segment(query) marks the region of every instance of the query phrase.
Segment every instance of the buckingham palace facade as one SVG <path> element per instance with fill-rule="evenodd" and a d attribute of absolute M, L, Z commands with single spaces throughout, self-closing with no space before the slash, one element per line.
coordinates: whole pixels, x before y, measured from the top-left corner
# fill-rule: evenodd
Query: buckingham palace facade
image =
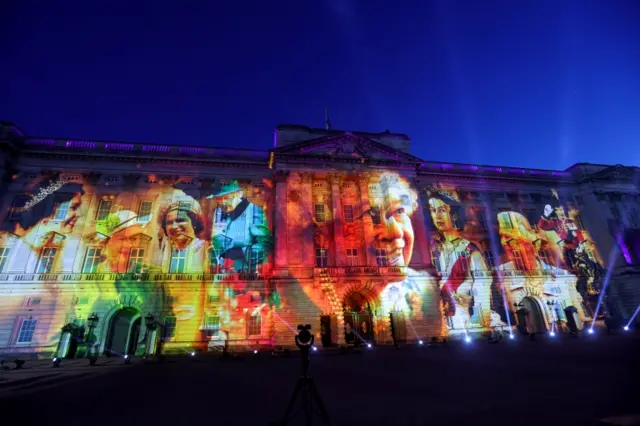
<path fill-rule="evenodd" d="M 482 336 L 499 327 L 512 333 L 578 332 L 602 324 L 628 324 L 640 303 L 640 204 L 637 167 L 578 163 L 562 171 L 426 161 L 411 154 L 411 140 L 404 134 L 354 132 L 286 125 L 276 127 L 274 148 L 261 150 L 29 137 L 13 123 L 0 122 L 0 224 L 0 353 L 68 357 L 203 352 L 292 346 L 297 324 L 310 324 L 320 346 L 337 346 Z"/>

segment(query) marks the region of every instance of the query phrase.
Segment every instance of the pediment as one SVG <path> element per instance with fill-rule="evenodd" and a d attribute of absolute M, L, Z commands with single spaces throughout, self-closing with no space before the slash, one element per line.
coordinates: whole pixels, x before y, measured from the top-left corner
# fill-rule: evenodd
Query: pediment
<path fill-rule="evenodd" d="M 371 160 L 394 161 L 422 163 L 422 160 L 412 155 L 400 151 L 374 140 L 347 132 L 343 134 L 318 138 L 301 142 L 275 149 L 274 153 L 289 155 L 350 160 Z"/>
<path fill-rule="evenodd" d="M 628 181 L 632 179 L 636 176 L 638 172 L 637 168 L 633 167 L 628 167 L 620 165 L 614 165 L 597 172 L 590 176 L 591 179 L 607 181 Z"/>

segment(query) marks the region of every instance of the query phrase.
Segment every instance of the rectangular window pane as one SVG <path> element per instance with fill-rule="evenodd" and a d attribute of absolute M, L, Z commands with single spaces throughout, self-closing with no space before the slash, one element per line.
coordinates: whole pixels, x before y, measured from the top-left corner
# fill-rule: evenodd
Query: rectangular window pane
<path fill-rule="evenodd" d="M 140 273 L 143 269 L 145 249 L 141 248 L 132 248 L 130 250 L 128 263 L 127 268 L 128 273 Z"/>
<path fill-rule="evenodd" d="M 327 267 L 328 263 L 328 253 L 327 249 L 323 248 L 316 248 L 316 267 Z"/>
<path fill-rule="evenodd" d="M 13 220 L 20 219 L 23 213 L 24 206 L 28 201 L 30 197 L 22 196 L 17 196 L 13 201 L 11 209 L 10 208 L 9 219 Z"/>
<path fill-rule="evenodd" d="M 388 262 L 386 249 L 376 249 L 376 257 L 377 265 L 383 267 L 384 267 L 388 266 Z"/>
<path fill-rule="evenodd" d="M 84 262 L 82 273 L 96 273 L 99 265 L 101 261 L 102 253 L 102 249 L 98 248 L 89 248 L 86 255 L 85 260 L 85 264 Z"/>
<path fill-rule="evenodd" d="M 0 273 L 4 271 L 9 255 L 10 252 L 10 248 L 6 247 L 0 247 Z"/>
<path fill-rule="evenodd" d="M 186 260 L 186 249 L 179 250 L 174 248 L 172 251 L 169 273 L 184 273 Z"/>
<path fill-rule="evenodd" d="M 36 273 L 50 273 L 53 267 L 55 256 L 57 252 L 57 248 L 44 247 L 41 251 L 37 266 L 36 267 Z"/>
<path fill-rule="evenodd" d="M 57 202 L 56 203 L 56 208 L 55 213 L 54 220 L 64 220 L 67 218 L 71 202 L 70 200 L 61 200 Z"/>
<path fill-rule="evenodd" d="M 104 220 L 109 215 L 112 205 L 112 201 L 110 200 L 104 200 L 104 199 L 100 201 L 96 215 L 96 220 Z"/>
<path fill-rule="evenodd" d="M 315 216 L 316 222 L 321 223 L 325 222 L 325 211 L 324 207 L 326 207 L 322 204 L 316 204 L 315 207 Z"/>
<path fill-rule="evenodd" d="M 153 203 L 150 201 L 140 201 L 140 202 L 137 215 L 138 215 L 137 220 L 138 222 L 147 223 L 150 221 L 151 217 L 151 212 Z"/>
<path fill-rule="evenodd" d="M 22 319 L 19 334 L 17 339 L 17 343 L 31 343 L 36 326 L 37 320 L 31 319 Z"/>
<path fill-rule="evenodd" d="M 354 210 L 352 205 L 345 205 L 343 206 L 344 218 L 344 222 L 347 223 L 353 223 L 354 221 Z"/>
<path fill-rule="evenodd" d="M 207 315 L 205 318 L 205 323 L 204 328 L 206 331 L 206 337 L 210 337 L 218 335 L 220 328 L 220 317 L 216 315 L 211 316 Z"/>
<path fill-rule="evenodd" d="M 257 314 L 259 315 L 253 315 L 249 317 L 248 326 L 248 334 L 249 336 L 256 335 L 260 335 L 261 333 L 261 315 Z"/>

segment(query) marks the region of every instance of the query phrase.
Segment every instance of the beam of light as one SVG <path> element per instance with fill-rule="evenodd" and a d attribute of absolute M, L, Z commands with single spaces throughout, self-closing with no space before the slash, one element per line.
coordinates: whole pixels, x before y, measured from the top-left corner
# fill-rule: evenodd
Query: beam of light
<path fill-rule="evenodd" d="M 289 328 L 292 333 L 296 335 L 298 334 L 298 330 L 294 329 L 290 324 L 279 316 L 275 310 L 273 312 L 274 316 L 280 320 L 283 324 Z"/>
<path fill-rule="evenodd" d="M 591 331 L 595 325 L 595 322 L 598 316 L 606 291 L 608 287 L 613 270 L 613 266 L 619 250 L 618 246 L 614 245 L 613 249 L 611 251 L 607 265 L 608 267 L 606 271 L 604 281 L 599 295 L 598 300 L 590 327 Z"/>
<path fill-rule="evenodd" d="M 417 341 L 419 341 L 419 344 L 422 344 L 422 339 L 421 341 L 420 337 L 417 332 L 410 318 L 407 317 L 410 326 L 412 330 Z"/>
<path fill-rule="evenodd" d="M 640 311 L 640 305 L 639 305 L 634 312 L 627 324 L 624 326 L 624 330 L 627 331 L 631 328 L 630 327 L 634 320 L 636 318 Z"/>

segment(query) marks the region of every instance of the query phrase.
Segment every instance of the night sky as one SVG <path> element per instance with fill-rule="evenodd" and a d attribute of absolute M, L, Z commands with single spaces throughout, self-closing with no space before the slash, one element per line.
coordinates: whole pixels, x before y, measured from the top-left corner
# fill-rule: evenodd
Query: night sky
<path fill-rule="evenodd" d="M 72 138 L 270 149 L 275 124 L 301 124 L 323 128 L 325 106 L 329 107 L 334 128 L 374 132 L 388 130 L 412 136 L 414 154 L 428 160 L 563 169 L 577 162 L 640 164 L 640 0 L 504 0 L 271 0 L 104 1 L 4 0 L 0 36 L 2 42 L 0 74 L 0 119 L 15 122 L 29 135 Z"/>

